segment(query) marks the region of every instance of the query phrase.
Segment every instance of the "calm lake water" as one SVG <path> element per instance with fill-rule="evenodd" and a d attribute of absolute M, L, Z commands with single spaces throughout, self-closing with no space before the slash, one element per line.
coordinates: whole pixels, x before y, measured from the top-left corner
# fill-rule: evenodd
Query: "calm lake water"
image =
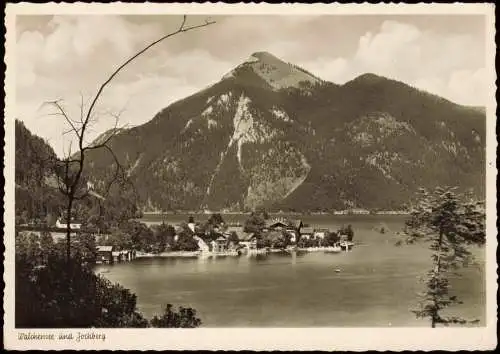
<path fill-rule="evenodd" d="M 305 327 L 428 326 L 429 322 L 416 319 L 410 309 L 417 305 L 416 293 L 423 290 L 418 278 L 430 268 L 429 252 L 422 246 L 395 247 L 394 243 L 401 237 L 395 234 L 402 229 L 404 218 L 400 216 L 336 216 L 314 215 L 302 217 L 303 221 L 313 226 L 335 229 L 344 224 L 352 224 L 355 234 L 355 241 L 362 243 L 354 248 L 352 252 L 335 254 L 321 253 L 272 254 L 265 256 L 247 256 L 203 259 L 199 258 L 181 259 L 138 259 L 130 263 L 99 266 L 96 271 L 132 290 L 138 297 L 138 308 L 148 317 L 160 312 L 167 303 L 195 308 L 205 327 Z M 452 280 L 453 291 L 465 304 L 453 308 L 453 314 L 481 320 L 480 325 L 485 325 L 485 296 L 484 249 L 475 249 L 477 263 L 462 270 L 463 276 Z M 168 215 L 166 222 L 175 223 L 187 220 L 187 216 Z M 225 217 L 226 221 L 244 221 L 244 216 L 229 215 Z M 383 235 L 374 229 L 383 224 L 387 231 Z M 149 222 L 158 222 L 162 217 L 154 217 Z"/>

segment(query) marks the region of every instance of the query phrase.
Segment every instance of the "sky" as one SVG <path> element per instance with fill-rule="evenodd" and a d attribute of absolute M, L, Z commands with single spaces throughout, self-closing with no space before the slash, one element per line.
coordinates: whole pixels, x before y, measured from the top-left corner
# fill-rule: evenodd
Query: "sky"
<path fill-rule="evenodd" d="M 480 15 L 331 15 L 317 16 L 236 15 L 232 16 L 210 16 L 215 24 L 170 38 L 153 48 L 128 66 L 106 89 L 97 106 L 96 115 L 99 119 L 89 132 L 89 142 L 105 130 L 114 126 L 115 117 L 119 115 L 121 126 L 135 126 L 149 121 L 161 109 L 220 80 L 222 76 L 249 57 L 253 52 L 267 51 L 284 60 L 299 65 L 322 79 L 342 84 L 364 73 L 370 72 L 398 80 L 464 105 L 485 106 L 490 83 L 486 74 L 485 17 Z M 30 16 L 24 15 L 16 17 L 16 118 L 21 119 L 32 132 L 47 139 L 58 155 L 68 151 L 71 139 L 61 117 L 53 115 L 53 108 L 43 102 L 59 100 L 73 119 L 79 119 L 81 103 L 86 107 L 98 88 L 117 66 L 150 42 L 178 28 L 183 17 L 172 15 L 103 15 L 99 16 L 83 15 Z M 208 16 L 188 16 L 187 25 L 203 24 Z"/>

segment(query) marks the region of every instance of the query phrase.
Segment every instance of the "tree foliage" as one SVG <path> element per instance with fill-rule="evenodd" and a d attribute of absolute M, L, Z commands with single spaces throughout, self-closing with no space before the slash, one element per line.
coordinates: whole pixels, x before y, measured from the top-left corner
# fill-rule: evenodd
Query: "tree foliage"
<path fill-rule="evenodd" d="M 155 315 L 151 320 L 151 327 L 168 328 L 195 328 L 200 326 L 202 322 L 196 315 L 196 310 L 190 308 L 186 308 L 181 306 L 177 312 L 172 305 L 167 303 L 164 313 L 159 317 Z"/>
<path fill-rule="evenodd" d="M 228 242 L 233 243 L 235 245 L 239 244 L 239 238 L 236 232 L 234 231 L 232 232 L 231 232 L 228 238 Z"/>
<path fill-rule="evenodd" d="M 317 247 L 321 246 L 321 239 L 317 237 L 312 236 L 309 238 L 300 238 L 297 244 L 299 247 L 304 248 L 313 247 Z"/>
<path fill-rule="evenodd" d="M 212 213 L 208 219 L 207 223 L 211 225 L 221 225 L 225 223 L 223 218 L 221 214 L 219 213 L 214 213 L 213 215 Z"/>
<path fill-rule="evenodd" d="M 128 327 L 176 327 L 193 328 L 201 325 L 201 320 L 196 317 L 196 311 L 190 308 L 182 308 L 176 313 L 170 304 L 164 316 L 148 321 L 137 309 L 137 296 L 119 284 L 114 284 L 94 272 L 88 264 L 88 250 L 96 246 L 83 234 L 81 243 L 76 243 L 76 238 L 72 239 L 71 262 L 67 263 L 65 243 L 54 243 L 49 233 L 38 236 L 34 233 L 17 233 L 16 238 L 16 275 L 15 289 L 16 293 L 15 314 L 16 327 L 31 328 L 60 328 L 99 327 L 103 328 Z"/>
<path fill-rule="evenodd" d="M 263 216 L 257 213 L 253 212 L 245 222 L 244 227 L 244 232 L 251 233 L 255 233 L 257 234 L 261 232 L 265 225 L 265 220 Z"/>
<path fill-rule="evenodd" d="M 20 120 L 15 120 L 15 147 L 16 151 L 15 168 L 15 182 L 16 184 L 15 195 L 16 224 L 25 224 L 34 221 L 37 223 L 42 223 L 56 214 L 64 207 L 64 199 L 50 187 L 47 182 L 54 177 L 50 169 L 49 162 L 55 159 L 55 153 L 48 143 L 39 137 L 31 133 Z"/>
<path fill-rule="evenodd" d="M 327 246 L 334 246 L 338 241 L 339 243 L 339 237 L 337 233 L 333 232 L 329 232 L 326 236 L 324 240 L 324 244 Z"/>
<path fill-rule="evenodd" d="M 454 316 L 447 317 L 442 315 L 442 311 L 452 305 L 461 303 L 457 296 L 450 293 L 449 275 L 463 266 L 467 266 L 473 258 L 467 246 L 474 244 L 482 246 L 485 242 L 485 211 L 483 202 L 476 201 L 466 195 L 457 195 L 453 188 L 447 188 L 437 187 L 434 191 L 430 192 L 422 188 L 418 199 L 405 226 L 406 242 L 411 244 L 420 241 L 426 242 L 432 252 L 432 267 L 427 273 L 425 279 L 425 291 L 420 295 L 419 308 L 413 311 L 418 318 L 430 318 L 432 328 L 439 324 L 445 325 L 454 324 L 465 324 L 470 322 L 460 317 Z"/>
<path fill-rule="evenodd" d="M 108 280 L 97 275 L 88 267 L 84 265 L 78 260 L 73 258 L 69 264 L 63 255 L 58 257 L 52 256 L 49 261 L 36 266 L 26 258 L 17 258 L 16 263 L 16 327 L 54 328 L 75 327 L 133 327 L 142 316 L 136 311 L 136 296 L 126 289 L 116 284 L 111 284 Z"/>
<path fill-rule="evenodd" d="M 183 229 L 178 233 L 177 238 L 172 247 L 172 250 L 177 251 L 195 251 L 199 249 L 198 242 L 194 239 L 192 231 L 189 229 Z"/>
<path fill-rule="evenodd" d="M 156 241 L 156 247 L 158 251 L 162 252 L 173 245 L 175 241 L 175 228 L 171 225 L 163 223 L 153 227 L 153 231 L 154 237 Z"/>
<path fill-rule="evenodd" d="M 71 133 L 77 142 L 76 154 L 70 149 L 60 160 L 43 141 L 32 137 L 22 124 L 16 123 L 16 152 L 24 152 L 28 159 L 16 159 L 16 183 L 16 205 L 21 206 L 16 211 L 16 222 L 24 222 L 28 219 L 40 218 L 38 209 L 49 204 L 49 199 L 45 192 L 47 178 L 51 176 L 63 200 L 62 207 L 66 223 L 65 257 L 61 257 L 60 250 L 61 243 L 52 244 L 46 235 L 27 234 L 21 233 L 16 234 L 16 325 L 22 327 L 145 327 L 149 324 L 136 309 L 136 296 L 126 289 L 95 274 L 88 265 L 95 254 L 95 240 L 91 234 L 81 234 L 74 240 L 71 222 L 93 192 L 88 170 L 90 156 L 97 151 L 109 153 L 113 159 L 109 166 L 113 171 L 110 177 L 108 169 L 99 177 L 106 197 L 113 187 L 128 182 L 128 175 L 111 147 L 111 141 L 120 130 L 117 126 L 119 115 L 113 115 L 116 126 L 89 144 L 87 140 L 90 129 L 100 118 L 96 108 L 104 90 L 125 67 L 152 47 L 170 37 L 215 23 L 208 20 L 198 25 L 186 26 L 187 19 L 184 15 L 180 26 L 176 31 L 169 33 L 150 43 L 118 66 L 100 85 L 89 106 L 85 107 L 81 96 L 80 117 L 71 117 L 60 100 L 45 102 L 55 109 L 51 115 L 59 116 L 68 126 L 66 133 Z M 130 223 L 129 230 L 132 243 L 146 249 L 155 243 L 155 234 L 142 223 Z M 107 229 L 111 226 L 103 215 L 103 205 L 99 203 L 96 212 L 87 215 L 91 225 L 100 229 Z M 104 211 L 119 221 L 127 220 L 137 211 L 133 205 L 119 213 L 105 206 Z M 124 202 L 131 198 L 127 195 L 122 194 L 115 198 Z M 36 189 L 35 198 L 31 198 L 30 192 Z M 51 210 L 44 209 L 45 215 Z M 35 160 L 31 155 L 37 155 Z"/>

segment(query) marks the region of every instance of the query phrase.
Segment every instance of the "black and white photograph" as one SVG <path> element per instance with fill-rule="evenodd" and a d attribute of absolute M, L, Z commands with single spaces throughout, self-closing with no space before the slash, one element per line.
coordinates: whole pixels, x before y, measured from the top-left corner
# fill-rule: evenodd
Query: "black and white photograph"
<path fill-rule="evenodd" d="M 317 331 L 325 337 L 323 350 L 350 349 L 390 349 L 376 333 L 405 349 L 423 350 L 434 342 L 434 349 L 493 349 L 496 345 L 496 155 L 494 6 L 482 4 L 422 6 L 277 5 L 155 4 L 25 4 L 7 4 L 4 193 L 5 294 L 4 299 L 6 348 L 143 349 L 142 338 L 157 349 L 191 348 L 202 349 L 298 349 L 321 348 L 307 345 Z"/>

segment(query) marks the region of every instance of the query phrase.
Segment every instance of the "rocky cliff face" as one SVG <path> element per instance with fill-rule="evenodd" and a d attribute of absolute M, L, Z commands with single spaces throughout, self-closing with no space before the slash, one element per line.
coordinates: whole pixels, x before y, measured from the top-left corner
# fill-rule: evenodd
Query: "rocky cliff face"
<path fill-rule="evenodd" d="M 322 81 L 305 70 L 282 61 L 268 53 L 259 52 L 224 76 L 221 81 L 198 93 L 165 108 L 146 124 L 120 132 L 112 141 L 112 147 L 122 164 L 126 166 L 140 196 L 145 210 L 174 209 L 221 209 L 242 210 L 262 206 L 287 210 L 322 210 L 352 206 L 389 208 L 401 206 L 418 187 L 442 184 L 471 188 L 479 195 L 484 195 L 485 157 L 485 114 L 479 110 L 460 106 L 435 96 L 419 91 L 404 84 L 371 74 L 364 75 L 342 86 Z M 89 157 L 89 174 L 98 182 L 113 161 L 106 152 L 93 152 Z"/>

